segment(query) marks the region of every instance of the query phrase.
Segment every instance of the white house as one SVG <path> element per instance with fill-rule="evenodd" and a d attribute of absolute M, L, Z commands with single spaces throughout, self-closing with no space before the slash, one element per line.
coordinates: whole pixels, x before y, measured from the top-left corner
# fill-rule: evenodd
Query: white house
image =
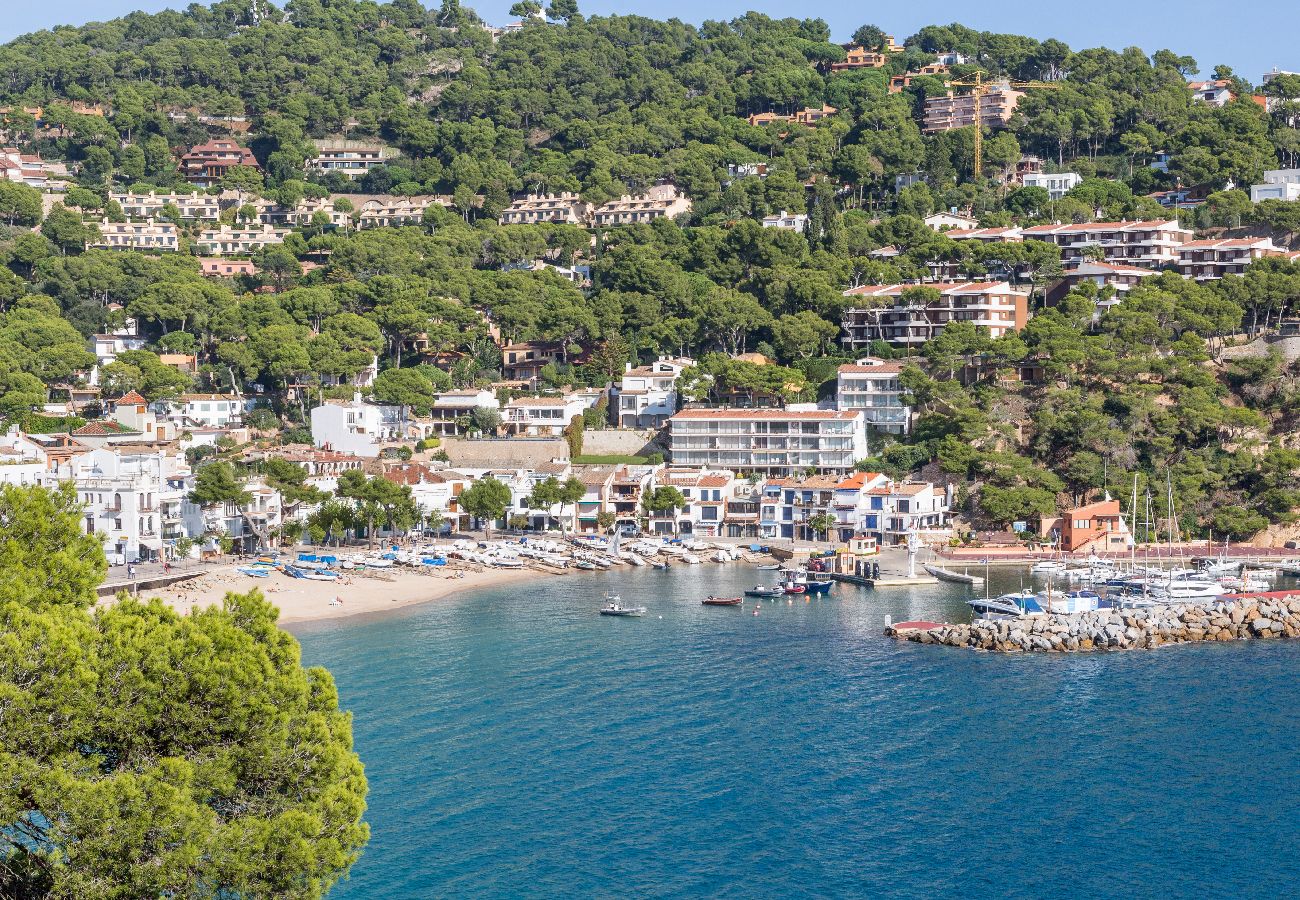
<path fill-rule="evenodd" d="M 1258 203 L 1270 199 L 1289 201 L 1300 199 L 1300 169 L 1291 169 L 1269 170 L 1264 171 L 1264 183 L 1250 186 L 1251 203 Z"/>
<path fill-rule="evenodd" d="M 222 429 L 242 423 L 243 414 L 249 407 L 249 402 L 239 395 L 208 394 L 185 394 L 173 401 L 161 401 L 158 405 L 170 420 L 182 428 L 197 426 Z"/>
<path fill-rule="evenodd" d="M 431 433 L 441 436 L 455 436 L 462 433 L 461 423 L 464 417 L 471 416 L 477 408 L 500 410 L 500 404 L 494 392 L 486 389 L 462 389 L 449 391 L 436 395 L 431 408 Z"/>
<path fill-rule="evenodd" d="M 682 507 L 666 511 L 651 511 L 648 515 L 649 531 L 660 534 L 691 534 L 701 537 L 715 537 L 724 535 L 729 504 L 735 499 L 738 484 L 733 473 L 726 470 L 694 469 L 666 467 L 655 472 L 650 488 L 673 487 L 683 495 L 685 501 Z"/>
<path fill-rule="evenodd" d="M 188 472 L 183 461 L 158 449 L 135 446 L 104 447 L 89 451 L 73 460 L 73 481 L 85 510 L 83 520 L 85 533 L 105 535 L 105 553 L 124 562 L 163 556 L 164 547 L 162 506 L 164 500 L 177 501 L 181 494 L 169 484 L 173 476 Z"/>
<path fill-rule="evenodd" d="M 1031 173 L 1023 175 L 1023 187 L 1040 187 L 1048 191 L 1050 199 L 1054 201 L 1062 199 L 1067 193 L 1082 182 L 1082 176 L 1077 173 L 1069 172 L 1056 174 L 1040 173 Z"/>
<path fill-rule="evenodd" d="M 806 229 L 808 221 L 808 215 L 803 213 L 790 214 L 783 210 L 779 213 L 766 216 L 761 220 L 763 227 L 789 230 L 802 234 Z"/>
<path fill-rule="evenodd" d="M 617 420 L 620 427 L 635 428 L 659 428 L 677 411 L 678 397 L 675 385 L 678 378 L 684 370 L 696 363 L 690 358 L 661 356 L 649 365 L 633 367 L 628 363 L 617 391 Z"/>
<path fill-rule="evenodd" d="M 379 455 L 382 444 L 402 440 L 405 422 L 402 407 L 363 402 L 357 394 L 351 401 L 329 401 L 311 410 L 311 426 L 313 442 L 317 447 L 373 458 Z"/>
<path fill-rule="evenodd" d="M 570 422 L 594 404 L 589 395 L 568 394 L 557 396 L 522 397 L 511 400 L 503 410 L 503 425 L 507 432 L 516 435 L 539 436 L 559 436 Z"/>
<path fill-rule="evenodd" d="M 978 220 L 974 217 L 958 214 L 954 212 L 941 212 L 926 216 L 923 220 L 925 225 L 935 231 L 942 231 L 948 229 L 975 229 L 978 225 Z"/>
<path fill-rule="evenodd" d="M 946 490 L 927 482 L 896 482 L 881 473 L 856 472 L 844 479 L 820 476 L 768 480 L 761 488 L 760 536 L 811 541 L 822 537 L 844 541 L 862 535 L 874 537 L 879 546 L 903 544 L 912 530 L 929 534 L 941 533 L 947 528 L 950 499 Z M 810 524 L 816 517 L 824 514 L 833 517 L 836 523 L 832 528 L 818 532 Z"/>

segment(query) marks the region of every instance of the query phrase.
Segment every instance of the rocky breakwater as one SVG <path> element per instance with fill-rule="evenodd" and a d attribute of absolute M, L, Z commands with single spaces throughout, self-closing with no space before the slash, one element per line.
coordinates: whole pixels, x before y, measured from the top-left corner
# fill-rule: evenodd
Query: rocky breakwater
<path fill-rule="evenodd" d="M 977 620 L 969 624 L 948 624 L 926 627 L 911 627 L 922 623 L 903 623 L 885 628 L 886 636 L 921 643 L 1002 652 L 1076 652 L 1133 649 L 1152 649 L 1169 644 L 1300 637 L 1300 592 L 1287 597 L 1227 599 L 1203 605 L 1177 604 L 1141 609 L 1108 610 L 1071 614 L 1034 614 L 999 620 Z"/>

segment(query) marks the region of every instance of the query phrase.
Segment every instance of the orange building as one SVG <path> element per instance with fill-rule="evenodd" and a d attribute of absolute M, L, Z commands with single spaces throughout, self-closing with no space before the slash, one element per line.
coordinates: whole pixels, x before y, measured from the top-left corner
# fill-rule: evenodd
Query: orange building
<path fill-rule="evenodd" d="M 1082 550 L 1094 550 L 1098 552 L 1118 552 L 1129 548 L 1130 532 L 1121 514 L 1119 500 L 1107 499 L 1075 508 L 1064 513 L 1059 519 L 1060 547 L 1063 552 L 1076 552 Z"/>

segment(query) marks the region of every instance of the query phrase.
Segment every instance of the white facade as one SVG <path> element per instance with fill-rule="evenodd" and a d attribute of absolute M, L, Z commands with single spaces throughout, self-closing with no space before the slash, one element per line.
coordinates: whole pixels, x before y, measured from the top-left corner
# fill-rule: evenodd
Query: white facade
<path fill-rule="evenodd" d="M 777 228 L 802 233 L 806 230 L 808 219 L 807 214 L 801 213 L 792 214 L 782 210 L 779 214 L 767 215 L 761 221 L 764 228 Z"/>
<path fill-rule="evenodd" d="M 941 282 L 927 286 L 939 291 L 939 299 L 932 301 L 904 300 L 902 294 L 911 285 L 865 285 L 845 292 L 845 297 L 867 299 L 867 305 L 846 308 L 842 313 L 843 345 L 852 350 L 869 347 L 873 340 L 882 340 L 902 346 L 917 346 L 936 337 L 950 322 L 965 322 L 986 330 L 990 337 L 996 338 L 1024 327 L 1028 316 L 1027 293 L 1013 289 L 1008 282 Z"/>
<path fill-rule="evenodd" d="M 206 428 L 224 429 L 229 426 L 240 424 L 248 402 L 244 398 L 234 395 L 210 394 L 186 394 L 174 401 L 163 401 L 159 405 L 167 416 L 180 427 L 196 426 Z"/>
<path fill-rule="evenodd" d="M 501 214 L 499 221 L 502 225 L 515 224 L 560 223 L 579 225 L 586 225 L 590 219 L 592 206 L 582 201 L 578 194 L 567 192 L 556 194 L 529 194 L 513 201 L 509 207 Z"/>
<path fill-rule="evenodd" d="M 958 229 L 967 230 L 977 228 L 978 220 L 973 217 L 949 212 L 947 213 L 935 213 L 925 217 L 923 221 L 926 226 L 935 231 L 942 231 L 948 229 Z"/>
<path fill-rule="evenodd" d="M 1023 176 L 1023 187 L 1040 187 L 1048 191 L 1050 199 L 1054 201 L 1062 199 L 1067 193 L 1082 182 L 1082 176 L 1076 173 L 1059 173 L 1055 174 L 1039 173 L 1030 173 Z"/>
<path fill-rule="evenodd" d="M 1270 199 L 1292 201 L 1300 199 L 1300 169 L 1283 169 L 1279 170 L 1265 170 L 1264 175 L 1264 184 L 1252 185 L 1250 189 L 1251 201 L 1257 203 Z"/>
<path fill-rule="evenodd" d="M 669 420 L 671 461 L 676 466 L 691 466 L 785 475 L 811 468 L 820 472 L 848 472 L 867 452 L 865 417 L 860 412 L 838 411 L 797 411 L 766 409 L 690 409 L 679 412 Z"/>
<path fill-rule="evenodd" d="M 101 447 L 75 458 L 72 463 L 73 481 L 85 509 L 83 526 L 86 533 L 99 533 L 105 536 L 105 552 L 124 561 L 164 556 L 164 508 L 170 513 L 177 511 L 185 493 L 184 481 L 189 472 L 183 460 L 159 450 Z"/>
<path fill-rule="evenodd" d="M 671 218 L 689 212 L 692 207 L 690 199 L 679 194 L 673 185 L 657 185 L 641 194 L 623 197 L 599 206 L 592 214 L 593 224 L 598 227 L 604 227 L 628 224 L 647 224 L 658 218 L 665 217 Z"/>
<path fill-rule="evenodd" d="M 145 193 L 110 193 L 108 197 L 118 203 L 127 217 L 134 219 L 150 219 L 162 212 L 164 207 L 169 204 L 176 207 L 182 218 L 204 221 L 216 221 L 220 215 L 220 206 L 217 196 L 202 193 L 194 194 L 166 193 L 152 191 Z"/>
<path fill-rule="evenodd" d="M 313 443 L 318 447 L 370 458 L 378 456 L 383 443 L 399 441 L 403 435 L 402 407 L 368 403 L 355 398 L 351 402 L 332 401 L 311 410 L 311 424 Z"/>
<path fill-rule="evenodd" d="M 637 428 L 659 428 L 677 411 L 678 396 L 675 386 L 676 380 L 685 369 L 695 364 L 693 359 L 660 356 L 654 363 L 644 366 L 633 367 L 629 364 L 622 377 L 617 396 L 617 420 L 620 427 Z"/>
<path fill-rule="evenodd" d="M 729 504 L 735 499 L 739 483 L 732 472 L 725 470 L 662 468 L 655 472 L 650 484 L 651 490 L 661 487 L 675 487 L 684 497 L 684 505 L 674 510 L 648 513 L 648 531 L 659 534 L 691 534 L 701 537 L 724 536 Z"/>
<path fill-rule="evenodd" d="M 903 390 L 898 379 L 903 367 L 901 363 L 887 361 L 871 357 L 865 357 L 852 364 L 840 366 L 837 375 L 836 409 L 862 412 L 868 426 L 879 431 L 895 434 L 906 434 L 910 432 L 911 409 L 902 402 Z"/>
<path fill-rule="evenodd" d="M 841 480 L 819 476 L 801 479 L 775 479 L 763 484 L 760 496 L 760 537 L 809 541 L 823 537 L 846 542 L 856 536 L 874 537 L 878 546 L 905 544 L 910 531 L 933 534 L 948 530 L 950 499 L 946 490 L 927 482 L 896 482 L 879 473 L 857 472 Z M 811 528 L 810 521 L 822 514 L 833 516 L 836 524 L 832 529 L 818 533 Z"/>
<path fill-rule="evenodd" d="M 590 395 L 569 394 L 557 397 L 520 397 L 509 402 L 502 411 L 503 426 L 511 434 L 533 436 L 558 436 L 571 421 L 594 403 Z"/>

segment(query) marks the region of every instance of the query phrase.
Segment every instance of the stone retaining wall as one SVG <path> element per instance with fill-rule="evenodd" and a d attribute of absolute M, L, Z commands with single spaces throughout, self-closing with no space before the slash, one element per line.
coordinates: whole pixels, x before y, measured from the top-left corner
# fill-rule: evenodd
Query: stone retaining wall
<path fill-rule="evenodd" d="M 1071 652 L 1129 649 L 1152 649 L 1166 644 L 1198 642 L 1300 637 L 1300 594 L 1284 598 L 1226 600 L 1202 606 L 1186 604 L 1155 607 L 1148 609 L 1108 610 L 1076 614 L 1028 615 L 1002 620 L 978 620 L 969 624 L 944 625 L 930 629 L 886 627 L 885 634 L 898 640 L 1000 652 L 1052 651 Z"/>

